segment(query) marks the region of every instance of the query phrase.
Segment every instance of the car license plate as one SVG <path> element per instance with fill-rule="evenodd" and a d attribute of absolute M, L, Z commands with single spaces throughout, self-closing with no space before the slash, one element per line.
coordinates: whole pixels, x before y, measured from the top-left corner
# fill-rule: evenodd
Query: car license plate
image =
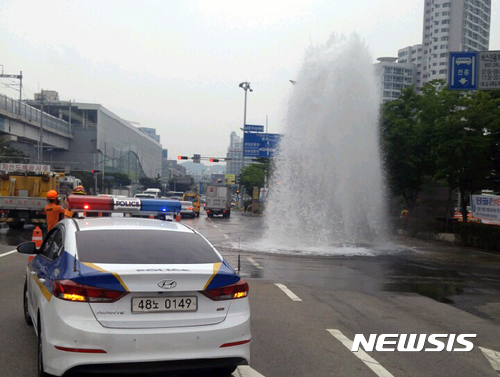
<path fill-rule="evenodd" d="M 197 311 L 197 296 L 172 296 L 170 297 L 140 298 L 132 298 L 132 313 L 157 312 L 182 312 Z"/>

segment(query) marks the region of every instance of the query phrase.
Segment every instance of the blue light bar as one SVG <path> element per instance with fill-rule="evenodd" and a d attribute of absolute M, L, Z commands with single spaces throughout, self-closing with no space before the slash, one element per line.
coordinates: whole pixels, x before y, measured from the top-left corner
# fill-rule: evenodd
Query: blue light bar
<path fill-rule="evenodd" d="M 180 201 L 173 200 L 151 199 L 141 199 L 141 212 L 145 212 L 168 213 L 177 213 L 181 211 L 181 205 Z"/>

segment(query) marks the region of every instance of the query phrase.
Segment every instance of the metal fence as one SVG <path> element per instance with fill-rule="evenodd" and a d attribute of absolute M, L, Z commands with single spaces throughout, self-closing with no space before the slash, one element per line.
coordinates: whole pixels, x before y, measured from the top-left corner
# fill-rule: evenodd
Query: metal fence
<path fill-rule="evenodd" d="M 42 118 L 42 111 L 19 101 L 18 100 L 14 100 L 4 95 L 0 94 L 0 109 L 9 112 L 15 116 L 21 117 L 24 121 L 42 123 L 44 129 L 58 131 L 69 137 L 72 137 L 71 125 L 67 122 L 63 120 L 43 112 L 43 121 Z"/>

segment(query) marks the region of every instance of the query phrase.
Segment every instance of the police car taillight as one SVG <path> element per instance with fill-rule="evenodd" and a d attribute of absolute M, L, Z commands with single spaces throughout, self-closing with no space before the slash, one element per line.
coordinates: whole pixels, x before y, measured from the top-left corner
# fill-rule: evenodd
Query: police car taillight
<path fill-rule="evenodd" d="M 92 302 L 114 302 L 127 294 L 128 292 L 112 290 L 89 286 L 77 283 L 71 280 L 56 280 L 53 284 L 53 295 L 60 299 L 69 301 Z"/>
<path fill-rule="evenodd" d="M 235 299 L 243 298 L 248 296 L 249 288 L 248 283 L 241 278 L 237 283 L 231 285 L 213 289 L 202 291 L 201 293 L 212 300 L 217 301 Z"/>

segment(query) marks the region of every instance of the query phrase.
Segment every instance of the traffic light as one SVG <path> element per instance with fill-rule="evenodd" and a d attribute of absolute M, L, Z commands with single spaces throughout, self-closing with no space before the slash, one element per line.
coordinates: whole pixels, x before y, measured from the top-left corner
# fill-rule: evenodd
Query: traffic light
<path fill-rule="evenodd" d="M 91 170 L 92 173 L 100 173 L 100 170 Z"/>
<path fill-rule="evenodd" d="M 178 156 L 178 160 L 188 160 L 189 159 L 188 156 Z"/>
<path fill-rule="evenodd" d="M 211 158 L 210 157 L 210 162 L 219 162 L 219 159 Z"/>
<path fill-rule="evenodd" d="M 236 193 L 239 194 L 239 190 L 236 190 Z"/>

